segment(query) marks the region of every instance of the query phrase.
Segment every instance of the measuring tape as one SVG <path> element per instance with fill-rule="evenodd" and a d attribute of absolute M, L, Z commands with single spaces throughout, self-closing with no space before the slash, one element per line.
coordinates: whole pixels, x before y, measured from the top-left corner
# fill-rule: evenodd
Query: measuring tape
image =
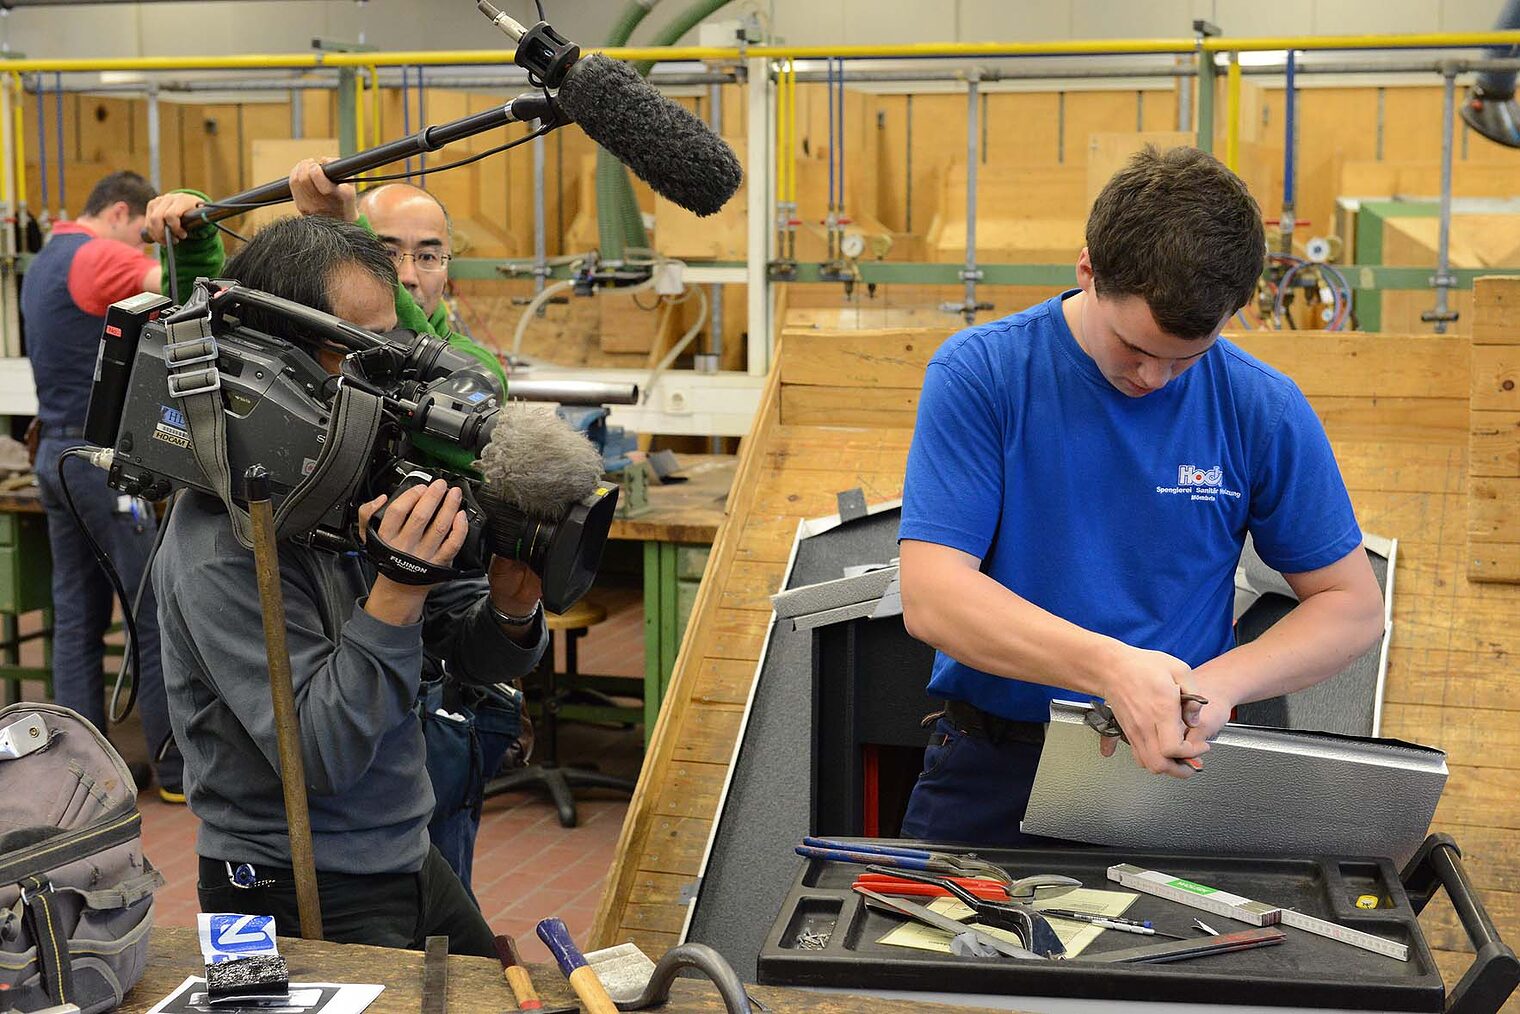
<path fill-rule="evenodd" d="M 1185 879 L 1127 864 L 1118 864 L 1107 869 L 1108 878 L 1128 888 L 1201 910 L 1258 926 L 1281 924 L 1403 961 L 1408 961 L 1408 945 L 1291 910 L 1259 902 Z"/>

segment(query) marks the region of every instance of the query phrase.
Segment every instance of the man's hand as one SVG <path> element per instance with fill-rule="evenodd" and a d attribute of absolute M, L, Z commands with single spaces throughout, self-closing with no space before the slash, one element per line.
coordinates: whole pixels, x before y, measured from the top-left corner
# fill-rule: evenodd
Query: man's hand
<path fill-rule="evenodd" d="M 461 490 L 439 479 L 427 485 L 415 485 L 400 493 L 380 519 L 378 531 L 382 540 L 396 550 L 437 566 L 448 566 L 463 545 L 468 529 L 467 516 L 460 510 Z M 397 626 L 419 622 L 430 585 L 418 586 L 401 584 L 383 575 L 377 575 L 364 609 L 378 619 Z M 358 517 L 360 537 L 365 538 L 371 518 L 387 503 L 387 497 L 382 495 L 360 507 Z"/>
<path fill-rule="evenodd" d="M 492 559 L 488 572 L 488 578 L 492 603 L 500 612 L 515 616 L 524 616 L 533 612 L 542 595 L 542 585 L 538 576 L 523 562 L 497 556 Z"/>
<path fill-rule="evenodd" d="M 329 179 L 320 166 L 335 160 L 329 156 L 319 160 L 308 158 L 298 162 L 291 172 L 289 181 L 293 202 L 302 215 L 318 215 L 350 222 L 357 221 L 357 199 L 355 187 L 349 183 L 338 184 Z"/>
<path fill-rule="evenodd" d="M 1207 741 L 1190 739 L 1178 688 L 1193 693 L 1191 669 L 1185 662 L 1165 653 L 1122 645 L 1109 665 L 1103 696 L 1128 739 L 1136 762 L 1153 773 L 1188 778 L 1195 772 L 1180 760 L 1197 757 L 1209 749 Z M 1102 738 L 1099 749 L 1106 758 L 1117 750 L 1117 738 Z"/>
<path fill-rule="evenodd" d="M 176 241 L 187 239 L 188 232 L 182 221 L 184 216 L 205 204 L 203 200 L 195 195 L 186 193 L 168 193 L 153 198 L 147 205 L 144 229 L 155 243 L 163 243 L 166 228 L 172 233 Z"/>

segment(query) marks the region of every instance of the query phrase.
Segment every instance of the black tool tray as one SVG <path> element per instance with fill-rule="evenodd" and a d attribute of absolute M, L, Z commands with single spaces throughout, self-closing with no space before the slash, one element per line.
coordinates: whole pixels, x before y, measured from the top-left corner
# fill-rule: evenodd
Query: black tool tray
<path fill-rule="evenodd" d="M 820 860 L 805 861 L 758 958 L 758 978 L 764 984 L 1156 1001 L 1258 1004 L 1409 1011 L 1496 1012 L 1520 979 L 1514 953 L 1503 944 L 1462 870 L 1459 850 L 1448 836 L 1431 835 L 1402 876 L 1390 859 L 1182 854 L 1090 849 L 1016 850 L 980 849 L 975 852 L 1019 876 L 1053 872 L 1078 878 L 1087 889 L 1127 890 L 1106 878 L 1107 867 L 1122 862 L 1179 876 L 1269 904 L 1285 906 L 1409 945 L 1407 962 L 1284 926 L 1287 939 L 1279 945 L 1167 964 L 1104 964 L 1087 958 L 1157 942 L 1159 938 L 1104 931 L 1077 960 L 1040 961 L 943 955 L 876 943 L 901 920 L 868 909 L 849 886 L 864 866 Z M 1478 958 L 1448 1002 L 1441 976 L 1419 927 L 1418 914 L 1438 887 L 1445 887 L 1474 944 Z M 1191 922 L 1199 917 L 1223 934 L 1249 925 L 1141 893 L 1124 916 L 1152 920 L 1158 930 L 1202 938 Z M 796 941 L 805 932 L 830 935 L 823 949 L 803 949 Z M 1376 910 L 1356 909 L 1355 900 L 1365 894 L 1382 899 Z M 943 851 L 966 852 L 965 848 L 931 845 Z"/>

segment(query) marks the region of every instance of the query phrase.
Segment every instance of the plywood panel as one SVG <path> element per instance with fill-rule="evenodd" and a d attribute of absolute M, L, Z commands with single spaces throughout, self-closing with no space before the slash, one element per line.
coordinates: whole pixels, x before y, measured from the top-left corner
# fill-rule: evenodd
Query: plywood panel
<path fill-rule="evenodd" d="M 1470 343 L 1458 336 L 1404 337 L 1400 336 L 1326 333 L 1312 343 L 1299 336 L 1282 333 L 1247 332 L 1229 337 L 1254 355 L 1288 373 L 1311 399 L 1318 395 L 1343 396 L 1353 394 L 1382 397 L 1464 398 L 1468 396 Z"/>
<path fill-rule="evenodd" d="M 1112 176 L 1127 163 L 1132 156 L 1146 146 L 1151 145 L 1162 151 L 1181 146 L 1191 146 L 1196 136 L 1189 132 L 1167 131 L 1136 132 L 1132 131 L 1112 132 L 1096 131 L 1089 134 L 1086 152 L 1087 165 L 1086 186 L 1086 200 L 1088 208 Z"/>
<path fill-rule="evenodd" d="M 1471 411 L 1470 446 L 1470 473 L 1478 476 L 1513 477 L 1520 476 L 1520 412 L 1475 411 Z"/>

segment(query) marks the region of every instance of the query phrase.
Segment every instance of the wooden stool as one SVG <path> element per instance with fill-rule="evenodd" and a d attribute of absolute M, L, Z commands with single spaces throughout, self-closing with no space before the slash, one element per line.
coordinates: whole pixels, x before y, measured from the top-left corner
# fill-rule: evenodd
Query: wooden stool
<path fill-rule="evenodd" d="M 556 632 L 564 632 L 567 670 L 562 674 L 572 680 L 579 675 L 577 651 L 579 639 L 592 627 L 605 621 L 608 615 L 604 606 L 583 598 L 563 614 L 544 612 L 549 645 L 535 673 L 542 679 L 543 699 L 541 720 L 535 731 L 542 760 L 512 771 L 489 782 L 485 790 L 486 799 L 505 792 L 530 788 L 546 790 L 557 809 L 561 826 L 573 828 L 578 820 L 572 788 L 576 786 L 609 789 L 632 793 L 636 784 L 632 780 L 611 776 L 589 768 L 560 767 L 557 749 L 557 727 L 560 710 L 571 691 L 559 689 L 559 676 L 554 667 L 554 642 Z"/>

